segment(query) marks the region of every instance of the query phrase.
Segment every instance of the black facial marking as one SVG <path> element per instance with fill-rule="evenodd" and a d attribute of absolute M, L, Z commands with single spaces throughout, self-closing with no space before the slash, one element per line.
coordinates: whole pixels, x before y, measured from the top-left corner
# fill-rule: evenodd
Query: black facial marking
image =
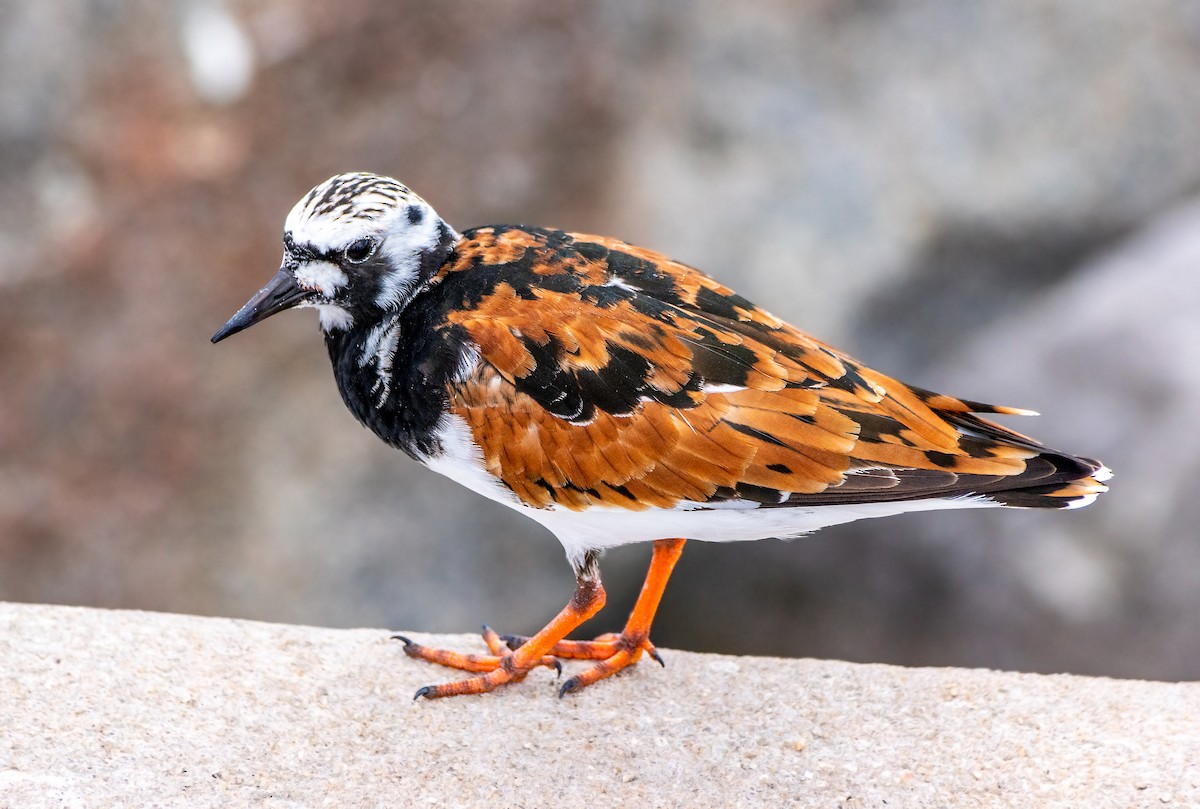
<path fill-rule="evenodd" d="M 458 238 L 454 231 L 443 222 L 439 222 L 437 244 L 420 252 L 417 275 L 417 284 L 423 284 L 430 280 L 446 262 L 457 244 Z"/>
<path fill-rule="evenodd" d="M 406 216 L 410 225 L 414 226 L 420 224 L 423 220 L 424 214 L 420 206 L 414 205 L 410 205 L 406 210 Z"/>

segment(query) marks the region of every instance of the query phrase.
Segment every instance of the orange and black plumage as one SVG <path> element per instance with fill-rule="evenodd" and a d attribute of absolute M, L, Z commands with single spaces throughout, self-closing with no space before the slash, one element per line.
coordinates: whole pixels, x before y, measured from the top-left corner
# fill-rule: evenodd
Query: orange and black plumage
<path fill-rule="evenodd" d="M 984 417 L 1028 412 L 928 392 L 889 378 L 782 321 L 692 267 L 614 239 L 524 226 L 490 226 L 457 233 L 422 199 L 391 178 L 355 173 L 331 178 L 300 201 L 286 220 L 284 263 L 276 277 L 213 338 L 218 340 L 293 305 L 318 308 L 338 386 L 349 409 L 377 435 L 433 469 L 530 516 L 558 535 L 577 574 L 577 595 L 544 630 L 507 648 L 489 631 L 489 655 L 461 655 L 405 643 L 410 655 L 477 672 L 468 679 L 420 690 L 427 697 L 487 691 L 559 656 L 598 660 L 561 689 L 574 691 L 653 652 L 647 633 L 664 586 L 686 538 L 725 542 L 801 534 L 832 524 L 913 510 L 994 506 L 1069 508 L 1088 504 L 1104 491 L 1108 472 L 1099 462 L 1051 450 Z M 650 575 L 624 633 L 590 642 L 566 641 L 564 636 L 604 605 L 597 560 L 604 548 L 635 541 L 655 541 Z"/>

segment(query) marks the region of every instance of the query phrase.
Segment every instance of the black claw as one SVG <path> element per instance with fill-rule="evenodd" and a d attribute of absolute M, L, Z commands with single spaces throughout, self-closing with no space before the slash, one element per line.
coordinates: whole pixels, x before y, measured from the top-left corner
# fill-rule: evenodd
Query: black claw
<path fill-rule="evenodd" d="M 432 686 L 426 686 L 417 690 L 413 698 L 413 702 L 423 697 L 427 697 L 430 692 L 435 688 Z"/>
<path fill-rule="evenodd" d="M 501 641 L 508 645 L 510 649 L 514 651 L 524 644 L 528 639 L 526 637 L 509 634 L 499 636 Z"/>
<path fill-rule="evenodd" d="M 560 688 L 558 692 L 558 695 L 560 699 L 569 693 L 571 693 L 578 689 L 578 685 L 577 678 L 573 677 L 565 682 Z"/>
<path fill-rule="evenodd" d="M 561 678 L 563 671 L 563 666 L 561 662 L 558 658 L 553 658 L 553 663 L 555 668 L 557 672 L 556 679 Z"/>
<path fill-rule="evenodd" d="M 656 649 L 655 649 L 648 652 L 649 656 L 654 660 L 661 666 L 665 668 L 665 662 L 661 656 Z"/>
<path fill-rule="evenodd" d="M 391 640 L 399 640 L 403 642 L 406 647 L 414 645 L 412 641 L 408 638 L 402 635 L 397 634 L 390 637 Z"/>

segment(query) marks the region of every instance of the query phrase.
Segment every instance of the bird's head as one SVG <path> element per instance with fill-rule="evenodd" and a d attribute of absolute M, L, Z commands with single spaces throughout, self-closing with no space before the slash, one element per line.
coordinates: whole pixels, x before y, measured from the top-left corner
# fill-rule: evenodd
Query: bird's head
<path fill-rule="evenodd" d="M 367 173 L 339 174 L 315 187 L 294 206 L 285 222 L 283 262 L 277 274 L 212 337 L 214 343 L 247 328 L 276 313 L 294 307 L 318 308 L 322 327 L 327 333 L 377 321 L 385 314 L 402 309 L 441 266 L 459 238 L 428 203 L 395 179 Z"/>

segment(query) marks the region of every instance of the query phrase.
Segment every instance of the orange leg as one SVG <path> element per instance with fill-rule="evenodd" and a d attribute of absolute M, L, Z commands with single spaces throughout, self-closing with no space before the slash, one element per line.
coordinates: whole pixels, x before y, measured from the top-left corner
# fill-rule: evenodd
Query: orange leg
<path fill-rule="evenodd" d="M 521 681 L 531 669 L 539 665 L 561 667 L 556 657 L 599 661 L 567 681 L 558 692 L 560 696 L 577 691 L 599 680 L 610 676 L 637 662 L 644 652 L 661 664 L 662 660 L 648 638 L 650 628 L 669 578 L 682 552 L 684 538 L 655 541 L 650 567 L 638 599 L 622 632 L 603 635 L 591 641 L 567 641 L 565 636 L 597 613 L 604 605 L 606 596 L 598 574 L 595 555 L 589 554 L 577 570 L 577 591 L 565 608 L 544 628 L 532 637 L 500 636 L 486 626 L 482 635 L 490 650 L 488 655 L 468 654 L 424 647 L 402 636 L 394 636 L 405 643 L 405 652 L 411 657 L 479 674 L 466 679 L 419 689 L 414 698 L 432 698 L 488 692 L 504 683 Z"/>
<path fill-rule="evenodd" d="M 637 662 L 644 652 L 662 665 L 662 659 L 648 638 L 650 628 L 669 578 L 682 552 L 685 539 L 670 539 L 655 541 L 649 570 L 637 601 L 621 634 L 605 634 L 591 641 L 559 641 L 547 651 L 554 656 L 571 659 L 591 659 L 599 662 L 566 681 L 560 690 L 560 696 L 577 691 L 601 679 L 608 677 Z M 526 639 L 521 637 L 503 636 L 510 646 L 523 650 Z"/>
<path fill-rule="evenodd" d="M 501 665 L 502 658 L 511 652 L 497 633 L 485 624 L 483 628 L 482 636 L 490 651 L 489 655 L 470 654 L 428 647 L 415 643 L 403 635 L 396 635 L 392 638 L 405 642 L 405 651 L 410 657 L 466 671 L 479 673 L 493 671 Z M 554 668 L 561 674 L 562 666 L 555 657 L 546 655 L 535 666 L 539 665 Z M 524 679 L 522 675 L 515 679 Z"/>
<path fill-rule="evenodd" d="M 474 677 L 419 689 L 413 698 L 434 698 L 487 692 L 505 683 L 521 680 L 533 668 L 540 665 L 557 665 L 557 661 L 547 662 L 548 651 L 568 634 L 599 611 L 605 603 L 605 592 L 599 578 L 594 555 L 588 554 L 578 573 L 576 591 L 569 603 L 549 624 L 516 650 L 504 650 L 498 635 L 485 627 L 484 638 L 492 651 L 492 655 L 468 655 L 420 646 L 401 636 L 395 636 L 405 642 L 405 651 L 409 656 L 473 672 L 483 672 Z"/>
<path fill-rule="evenodd" d="M 637 662 L 644 651 L 662 665 L 663 661 L 648 639 L 650 628 L 664 592 L 668 580 L 683 550 L 685 539 L 669 539 L 655 541 L 650 567 L 638 598 L 622 632 L 613 639 L 593 641 L 599 648 L 585 648 L 599 662 L 566 681 L 559 691 L 560 696 L 577 691 L 597 681 L 608 677 Z"/>

